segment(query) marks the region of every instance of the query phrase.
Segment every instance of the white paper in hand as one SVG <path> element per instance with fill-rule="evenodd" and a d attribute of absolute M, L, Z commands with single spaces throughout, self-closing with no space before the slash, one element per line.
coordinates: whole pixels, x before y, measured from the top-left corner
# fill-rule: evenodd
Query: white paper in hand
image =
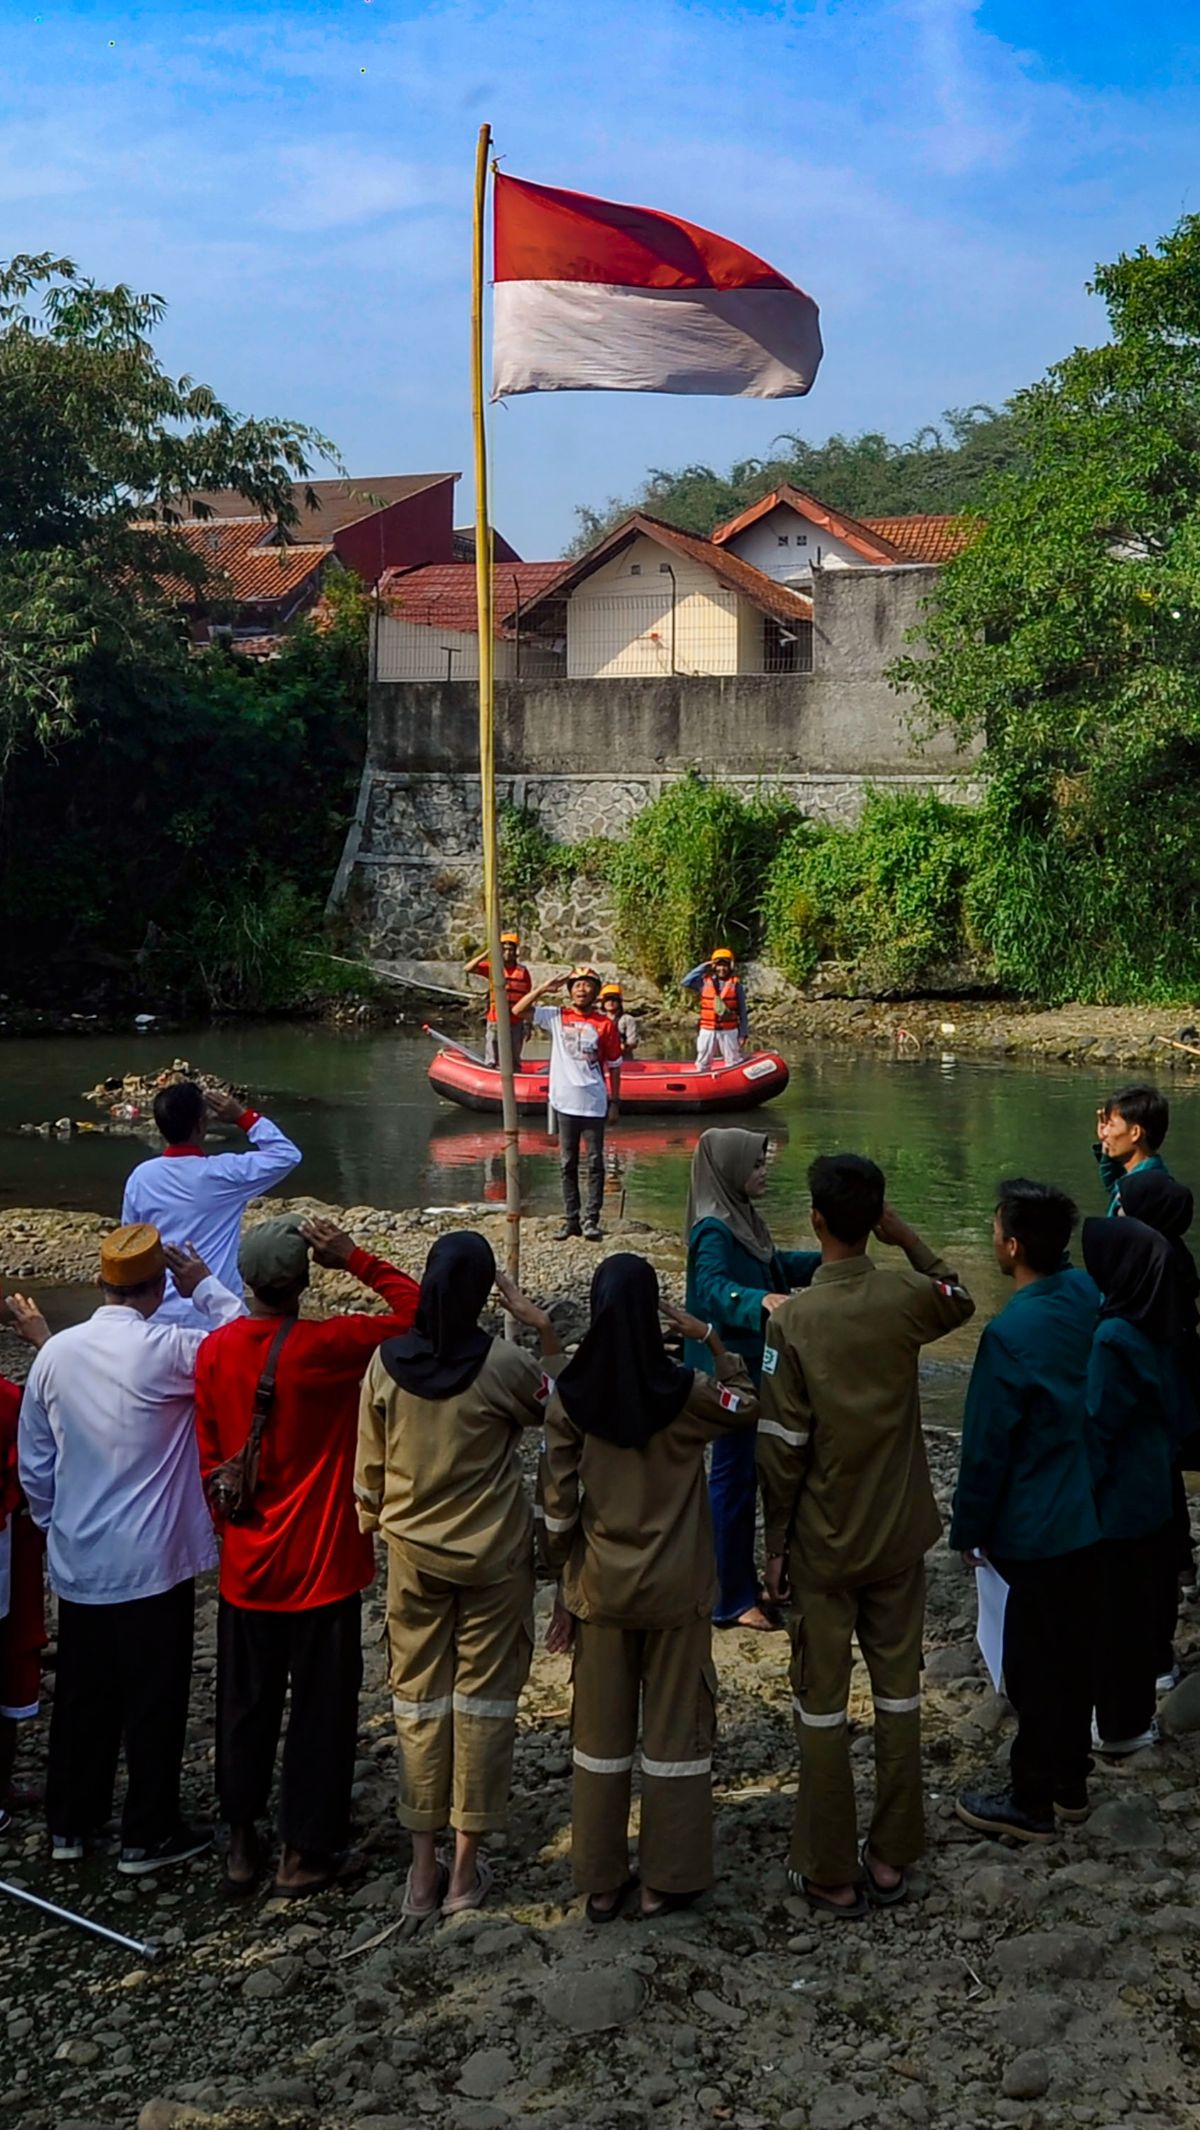
<path fill-rule="evenodd" d="M 1009 1586 L 990 1563 L 976 1566 L 977 1599 L 978 1604 L 977 1643 L 996 1693 L 1002 1692 L 1004 1620 Z"/>

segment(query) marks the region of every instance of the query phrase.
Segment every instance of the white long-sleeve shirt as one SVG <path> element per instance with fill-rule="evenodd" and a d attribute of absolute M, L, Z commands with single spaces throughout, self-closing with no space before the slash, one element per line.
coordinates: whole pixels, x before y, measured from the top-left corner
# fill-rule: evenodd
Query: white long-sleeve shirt
<path fill-rule="evenodd" d="M 122 1224 L 147 1223 L 158 1229 L 164 1241 L 181 1248 L 191 1241 L 215 1277 L 236 1296 L 242 1296 L 243 1285 L 237 1262 L 241 1223 L 246 1206 L 286 1177 L 302 1159 L 300 1150 L 268 1119 L 248 1110 L 240 1120 L 250 1139 L 250 1151 L 209 1156 L 194 1148 L 170 1149 L 137 1165 L 126 1182 L 121 1215 Z M 204 1322 L 191 1302 L 177 1293 L 169 1276 L 167 1296 L 156 1319 L 195 1328 Z"/>
<path fill-rule="evenodd" d="M 105 1303 L 84 1323 L 56 1333 L 37 1353 L 25 1384 L 18 1427 L 19 1477 L 34 1520 L 47 1534 L 50 1583 L 59 1597 L 81 1604 L 114 1604 L 159 1594 L 216 1564 L 213 1529 L 200 1478 L 194 1419 L 194 1377 L 197 1351 L 208 1331 L 241 1315 L 241 1301 L 211 1276 L 196 1288 L 197 1329 L 171 1324 L 160 1311 L 147 1320 L 133 1306 Z"/>

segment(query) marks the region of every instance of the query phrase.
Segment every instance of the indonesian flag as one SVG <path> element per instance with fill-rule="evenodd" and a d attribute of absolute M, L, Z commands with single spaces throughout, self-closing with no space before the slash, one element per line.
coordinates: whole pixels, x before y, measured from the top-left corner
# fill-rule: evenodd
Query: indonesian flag
<path fill-rule="evenodd" d="M 495 281 L 493 397 L 543 390 L 618 390 L 779 398 L 806 394 L 814 381 L 822 353 L 818 307 L 807 294 L 757 256 L 721 236 L 667 214 L 498 175 L 495 180 Z"/>

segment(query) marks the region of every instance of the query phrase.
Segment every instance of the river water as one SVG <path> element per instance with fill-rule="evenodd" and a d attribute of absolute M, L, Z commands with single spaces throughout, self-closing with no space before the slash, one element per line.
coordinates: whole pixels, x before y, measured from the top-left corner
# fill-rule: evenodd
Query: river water
<path fill-rule="evenodd" d="M 305 1149 L 295 1188 L 340 1205 L 447 1206 L 503 1199 L 501 1142 L 497 1125 L 446 1104 L 430 1090 L 425 1073 L 432 1051 L 427 1039 L 403 1030 L 336 1031 L 322 1026 L 270 1023 L 198 1029 L 179 1034 L 60 1037 L 6 1041 L 0 1083 L 0 1204 L 75 1207 L 117 1214 L 125 1175 L 146 1150 L 141 1140 L 99 1137 L 50 1140 L 20 1134 L 21 1122 L 94 1116 L 80 1092 L 112 1072 L 156 1067 L 178 1054 L 243 1086 Z M 792 1057 L 792 1081 L 784 1097 L 740 1121 L 761 1124 L 775 1151 L 768 1213 L 780 1242 L 800 1246 L 807 1240 L 803 1173 L 814 1152 L 839 1148 L 867 1152 L 885 1168 L 893 1202 L 958 1265 L 989 1316 L 1005 1299 L 988 1247 L 994 1184 L 1002 1175 L 1020 1173 L 1057 1181 L 1074 1193 L 1085 1211 L 1102 1209 L 1091 1149 L 1095 1106 L 1113 1083 L 1085 1069 L 973 1059 L 916 1059 L 809 1048 Z M 672 1228 L 682 1219 L 690 1155 L 701 1119 L 623 1121 L 611 1134 L 609 1190 L 612 1212 Z M 1200 1175 L 1200 1085 L 1178 1082 L 1168 1157 L 1185 1179 Z M 555 1155 L 539 1125 L 521 1131 L 527 1201 L 534 1211 L 552 1212 L 558 1205 Z"/>

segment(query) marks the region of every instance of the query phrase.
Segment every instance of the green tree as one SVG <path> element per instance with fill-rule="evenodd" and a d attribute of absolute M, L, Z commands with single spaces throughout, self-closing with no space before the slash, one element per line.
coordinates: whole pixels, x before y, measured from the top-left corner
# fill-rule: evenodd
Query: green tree
<path fill-rule="evenodd" d="M 1144 247 L 1097 270 L 1092 286 L 1107 306 L 1112 338 L 1096 349 L 1077 349 L 1013 402 L 1025 463 L 986 488 L 983 531 L 939 580 L 925 631 L 931 655 L 902 662 L 895 677 L 915 690 L 929 723 L 985 743 L 986 796 L 982 862 L 969 897 L 973 926 L 991 949 L 1002 977 L 1021 991 L 1049 998 L 1177 999 L 1200 988 L 1200 940 L 1194 920 L 1200 894 L 1200 217 L 1188 216 L 1152 250 Z"/>
<path fill-rule="evenodd" d="M 150 340 L 165 311 L 161 298 L 119 285 L 108 290 L 82 276 L 72 261 L 45 254 L 16 256 L 0 269 L 0 770 L 25 737 L 52 738 L 71 728 L 87 698 L 94 659 L 158 674 L 170 668 L 175 632 L 156 581 L 168 572 L 201 586 L 205 563 L 174 531 L 186 514 L 204 515 L 198 491 L 230 486 L 286 525 L 297 517 L 291 482 L 307 476 L 312 458 L 335 456 L 323 437 L 303 425 L 275 419 L 247 419 L 228 409 L 208 386 L 166 373 Z"/>
<path fill-rule="evenodd" d="M 880 432 L 865 432 L 849 438 L 838 433 L 815 445 L 794 433 L 777 437 L 770 456 L 736 462 L 725 475 L 701 463 L 674 470 L 652 469 L 632 499 L 609 498 L 602 507 L 578 506 L 579 530 L 570 551 L 582 552 L 634 510 L 641 509 L 703 537 L 775 487 L 787 482 L 850 514 L 869 517 L 920 512 L 955 512 L 976 506 L 988 481 L 998 472 L 1018 465 L 1021 454 L 1020 430 L 1011 412 L 981 405 L 945 411 L 939 425 L 928 425 L 906 444 L 891 441 Z"/>

